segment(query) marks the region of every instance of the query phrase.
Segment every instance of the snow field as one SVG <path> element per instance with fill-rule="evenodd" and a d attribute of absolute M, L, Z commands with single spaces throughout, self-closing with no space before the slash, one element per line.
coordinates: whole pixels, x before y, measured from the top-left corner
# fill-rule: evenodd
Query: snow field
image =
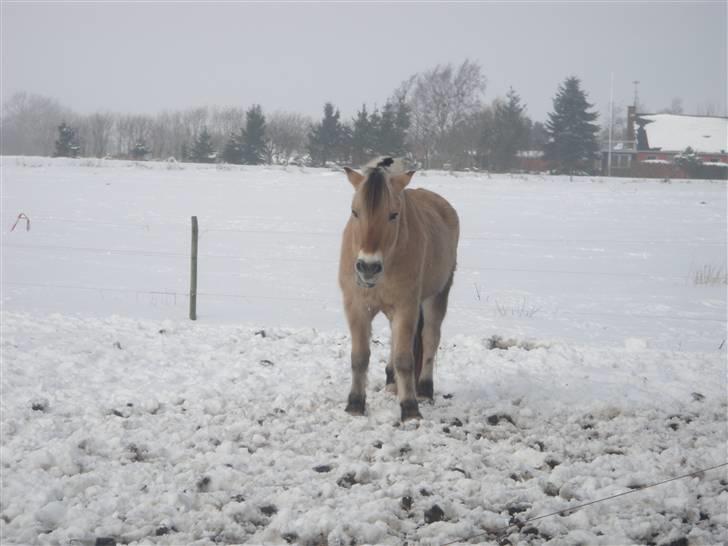
<path fill-rule="evenodd" d="M 726 270 L 726 183 L 674 182 L 418 173 L 412 183 L 444 194 L 458 209 L 462 225 L 459 265 L 436 367 L 434 404 L 423 404 L 421 422 L 399 425 L 397 400 L 384 392 L 384 365 L 389 353 L 385 321 L 375 323 L 366 417 L 352 418 L 343 411 L 350 382 L 349 344 L 336 283 L 339 235 L 347 216 L 351 189 L 340 172 L 294 168 L 220 168 L 196 165 L 3 157 L 2 166 L 2 362 L 0 366 L 0 537 L 8 545 L 195 544 L 442 544 L 479 533 L 479 544 L 720 544 L 728 542 L 728 475 L 723 468 L 501 532 L 504 526 L 728 461 L 726 417 L 726 287 L 722 282 L 696 283 L 697 272 Z M 199 321 L 186 321 L 190 215 L 201 218 Z M 9 230 L 20 211 L 30 215 L 32 227 Z"/>
<path fill-rule="evenodd" d="M 556 344 L 536 349 L 487 350 L 488 339 L 457 336 L 443 345 L 435 380 L 436 403 L 422 406 L 423 421 L 399 426 L 397 400 L 384 392 L 384 362 L 388 355 L 386 339 L 374 341 L 366 418 L 352 418 L 343 411 L 349 382 L 347 336 L 299 329 L 256 330 L 231 326 L 110 318 L 102 320 L 4 313 L 2 400 L 2 536 L 5 544 L 67 544 L 106 536 L 128 544 L 252 544 L 293 542 L 301 544 L 439 544 L 507 526 L 513 515 L 526 519 L 726 461 L 726 411 L 723 357 L 718 353 L 633 352 Z M 658 544 L 686 536 L 692 544 L 716 544 L 728 540 L 726 471 L 722 469 L 586 508 L 567 517 L 548 518 L 507 534 L 512 544 Z M 425 514 L 438 505 L 443 520 L 427 523 Z M 480 543 L 497 544 L 505 537 L 492 533 L 480 538 Z"/>

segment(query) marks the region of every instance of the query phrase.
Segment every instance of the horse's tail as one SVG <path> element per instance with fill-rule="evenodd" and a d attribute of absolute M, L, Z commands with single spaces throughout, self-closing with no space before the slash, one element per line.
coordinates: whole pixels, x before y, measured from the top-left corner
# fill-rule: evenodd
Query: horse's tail
<path fill-rule="evenodd" d="M 413 353 L 414 355 L 415 377 L 416 384 L 419 379 L 423 365 L 423 349 L 422 334 L 424 323 L 424 319 L 422 307 L 420 306 L 419 318 L 414 339 Z"/>

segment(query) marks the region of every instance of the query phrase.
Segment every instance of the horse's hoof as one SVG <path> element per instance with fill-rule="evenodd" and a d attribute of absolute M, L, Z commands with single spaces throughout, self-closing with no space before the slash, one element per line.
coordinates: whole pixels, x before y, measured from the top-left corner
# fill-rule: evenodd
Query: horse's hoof
<path fill-rule="evenodd" d="M 418 409 L 418 404 L 416 400 L 407 400 L 400 403 L 401 409 L 401 421 L 404 422 L 408 420 L 415 419 L 419 419 L 423 418 Z"/>
<path fill-rule="evenodd" d="M 365 397 L 361 396 L 354 396 L 350 394 L 347 405 L 345 411 L 350 414 L 356 416 L 363 416 L 365 412 Z"/>
<path fill-rule="evenodd" d="M 433 400 L 433 384 L 432 380 L 420 380 L 416 387 L 416 391 L 418 398 L 422 399 Z"/>

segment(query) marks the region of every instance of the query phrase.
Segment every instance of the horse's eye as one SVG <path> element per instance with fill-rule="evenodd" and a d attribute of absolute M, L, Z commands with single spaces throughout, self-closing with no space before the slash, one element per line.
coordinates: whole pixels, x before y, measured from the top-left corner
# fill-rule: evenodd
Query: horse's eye
<path fill-rule="evenodd" d="M 395 212 L 394 213 L 390 213 L 389 217 L 389 221 L 393 221 L 398 217 L 399 213 Z"/>
<path fill-rule="evenodd" d="M 352 215 L 356 218 L 358 218 L 359 217 L 358 212 L 352 209 Z"/>

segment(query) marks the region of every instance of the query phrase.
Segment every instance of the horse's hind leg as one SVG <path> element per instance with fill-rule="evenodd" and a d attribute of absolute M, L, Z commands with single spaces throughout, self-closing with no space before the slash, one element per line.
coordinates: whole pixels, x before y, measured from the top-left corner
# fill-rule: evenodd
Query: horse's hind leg
<path fill-rule="evenodd" d="M 351 362 L 352 374 L 352 384 L 346 408 L 347 412 L 353 415 L 363 415 L 365 410 L 366 391 L 367 373 L 370 355 L 371 316 L 354 310 L 352 306 L 346 306 L 346 312 L 352 340 Z"/>
<path fill-rule="evenodd" d="M 386 380 L 385 387 L 386 391 L 393 394 L 397 394 L 397 387 L 395 379 L 394 366 L 394 344 L 391 342 L 390 356 L 389 360 L 385 369 L 386 376 Z M 391 329 L 391 322 L 390 327 Z"/>
<path fill-rule="evenodd" d="M 394 365 L 395 354 L 394 351 L 394 343 L 392 338 L 390 345 L 390 356 L 387 364 L 385 370 L 386 378 L 385 387 L 386 391 L 392 394 L 397 394 L 397 387 L 395 378 Z M 393 332 L 393 324 L 392 319 L 388 317 L 389 318 L 390 332 Z"/>
<path fill-rule="evenodd" d="M 447 310 L 449 292 L 452 284 L 452 275 L 447 284 L 440 293 L 424 301 L 422 305 L 424 320 L 422 335 L 423 363 L 421 373 L 416 388 L 418 398 L 432 399 L 434 391 L 433 382 L 434 360 L 439 345 L 441 333 L 441 326 Z"/>

